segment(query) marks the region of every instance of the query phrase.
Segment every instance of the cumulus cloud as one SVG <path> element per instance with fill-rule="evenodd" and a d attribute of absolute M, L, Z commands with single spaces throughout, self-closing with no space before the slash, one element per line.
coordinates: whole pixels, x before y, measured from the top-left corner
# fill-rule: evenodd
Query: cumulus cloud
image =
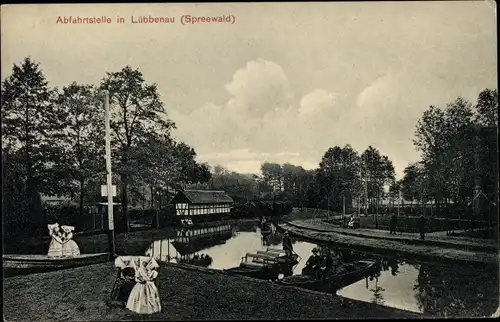
<path fill-rule="evenodd" d="M 231 81 L 224 87 L 231 97 L 223 104 L 209 103 L 189 113 L 181 113 L 175 109 L 170 115 L 178 125 L 178 137 L 193 145 L 198 152 L 201 159 L 210 162 L 243 169 L 254 167 L 254 171 L 259 168 L 257 165 L 265 161 L 274 162 L 295 162 L 299 165 L 315 166 L 319 163 L 317 154 L 329 144 L 324 138 L 332 127 L 333 117 L 339 114 L 337 104 L 338 94 L 322 89 L 317 89 L 305 95 L 298 101 L 294 101 L 288 78 L 282 67 L 274 62 L 261 59 L 249 62 L 235 72 Z"/>
<path fill-rule="evenodd" d="M 271 112 L 288 108 L 293 96 L 291 92 L 289 82 L 281 66 L 273 62 L 261 59 L 254 61 L 249 61 L 246 66 L 238 70 L 234 73 L 232 81 L 224 87 L 232 97 L 226 105 L 228 109 L 233 109 L 239 112 L 243 112 L 252 117 L 263 117 Z"/>
<path fill-rule="evenodd" d="M 317 89 L 312 92 L 306 95 L 301 99 L 300 103 L 300 107 L 299 111 L 301 115 L 312 115 L 312 114 L 328 112 L 332 110 L 337 100 L 338 95 L 335 93 L 331 93 L 325 90 L 321 89 Z"/>
<path fill-rule="evenodd" d="M 198 151 L 199 158 L 212 164 L 220 164 L 232 170 L 247 172 L 258 172 L 262 162 L 289 162 L 309 168 L 316 167 L 327 149 L 332 146 L 349 144 L 360 153 L 370 145 L 378 149 L 393 161 L 399 178 L 405 166 L 419 157 L 412 142 L 416 122 L 430 104 L 443 104 L 455 98 L 456 92 L 437 77 L 431 77 L 423 71 L 404 66 L 393 67 L 380 74 L 357 93 L 348 97 L 326 89 L 314 89 L 295 101 L 288 77 L 282 67 L 274 62 L 261 59 L 249 62 L 235 72 L 231 81 L 224 87 L 231 96 L 224 104 L 208 103 L 189 113 L 174 111 L 171 115 L 178 125 L 178 137 L 192 145 Z"/>

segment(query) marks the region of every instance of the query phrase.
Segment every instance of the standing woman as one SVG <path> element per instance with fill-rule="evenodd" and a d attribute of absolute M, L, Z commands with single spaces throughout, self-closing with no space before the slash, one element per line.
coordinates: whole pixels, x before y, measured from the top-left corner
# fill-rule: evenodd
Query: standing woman
<path fill-rule="evenodd" d="M 48 224 L 49 234 L 52 238 L 49 248 L 48 252 L 48 256 L 51 257 L 61 257 L 63 254 L 63 243 L 61 234 L 58 223 L 54 223 L 56 224 Z"/>
<path fill-rule="evenodd" d="M 74 240 L 72 240 L 73 236 L 74 226 L 68 226 L 62 225 L 61 228 L 63 232 L 63 234 L 64 240 L 63 238 L 62 252 L 63 256 L 67 256 L 70 257 L 74 256 L 78 256 L 80 255 L 80 251 L 78 246 Z"/>
<path fill-rule="evenodd" d="M 154 283 L 154 281 L 158 275 L 156 269 L 160 267 L 157 262 L 152 258 L 139 257 L 137 261 L 134 260 L 135 272 L 135 279 L 136 283 L 131 292 L 126 305 L 126 308 L 138 314 L 153 314 L 161 311 L 161 304 L 157 287 Z"/>

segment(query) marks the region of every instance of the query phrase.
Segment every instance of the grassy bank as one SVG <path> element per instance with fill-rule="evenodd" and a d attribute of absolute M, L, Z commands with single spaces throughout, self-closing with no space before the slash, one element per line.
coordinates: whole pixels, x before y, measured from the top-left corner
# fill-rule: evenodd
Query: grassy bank
<path fill-rule="evenodd" d="M 162 312 L 146 317 L 155 320 L 243 319 L 284 319 L 367 318 L 371 317 L 386 318 L 419 318 L 420 314 L 380 306 L 330 295 L 308 292 L 300 289 L 283 287 L 266 281 L 254 280 L 241 277 L 231 277 L 218 273 L 211 273 L 182 269 L 172 265 L 160 267 L 157 283 L 162 303 Z M 10 321 L 30 320 L 35 321 L 60 320 L 84 321 L 95 320 L 140 320 L 139 316 L 124 308 L 106 305 L 115 276 L 114 266 L 110 263 L 53 272 L 14 277 L 4 280 L 4 319 Z"/>
<path fill-rule="evenodd" d="M 469 220 L 450 219 L 448 223 L 445 218 L 426 218 L 426 231 L 429 232 L 445 231 L 449 228 L 451 230 L 458 230 L 469 229 L 472 227 L 477 228 L 486 227 L 487 223 L 481 220 L 473 222 Z M 360 227 L 363 228 L 389 230 L 391 215 L 368 215 L 370 216 L 360 217 Z M 412 233 L 418 233 L 418 227 L 417 223 L 418 217 L 401 215 L 398 216 L 397 227 L 398 231 Z M 326 221 L 335 224 L 341 224 L 341 219 L 330 219 Z"/>

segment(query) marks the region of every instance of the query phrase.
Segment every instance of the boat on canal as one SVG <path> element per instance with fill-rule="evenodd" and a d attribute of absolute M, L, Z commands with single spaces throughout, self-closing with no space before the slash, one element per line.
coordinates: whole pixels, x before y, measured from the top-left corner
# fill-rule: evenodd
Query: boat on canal
<path fill-rule="evenodd" d="M 304 274 L 286 277 L 278 281 L 281 285 L 293 286 L 316 291 L 325 292 L 330 292 L 342 288 L 358 281 L 372 274 L 377 269 L 376 260 L 360 260 L 354 262 L 342 264 L 337 268 L 337 273 L 330 273 L 320 279 L 304 270 L 303 273 Z"/>
<path fill-rule="evenodd" d="M 258 251 L 255 253 L 248 253 L 242 258 L 239 266 L 223 270 L 227 275 L 241 275 L 254 278 L 263 279 L 269 279 L 273 280 L 277 279 L 279 274 L 291 272 L 295 266 L 299 263 L 299 258 L 297 254 L 292 254 L 291 257 L 286 254 L 284 250 L 269 248 L 264 251 Z"/>
<path fill-rule="evenodd" d="M 95 253 L 91 254 L 82 254 L 77 256 L 65 257 L 51 257 L 47 255 L 35 254 L 3 254 L 3 266 L 4 270 L 19 272 L 52 270 L 70 268 L 96 264 L 107 262 L 109 257 L 109 253 Z"/>

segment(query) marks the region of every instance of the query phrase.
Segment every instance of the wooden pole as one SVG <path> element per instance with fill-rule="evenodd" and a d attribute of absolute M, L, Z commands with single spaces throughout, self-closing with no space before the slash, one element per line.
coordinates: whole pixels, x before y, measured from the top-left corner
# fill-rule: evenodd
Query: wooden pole
<path fill-rule="evenodd" d="M 400 213 L 400 209 L 401 195 L 401 191 L 399 191 L 398 197 L 397 212 L 399 218 Z"/>
<path fill-rule="evenodd" d="M 109 252 L 110 260 L 114 260 L 115 254 L 115 240 L 114 229 L 113 206 L 113 190 L 112 181 L 111 158 L 111 151 L 110 122 L 109 99 L 109 92 L 105 90 L 105 130 L 106 152 L 106 158 L 107 180 L 107 190 L 108 222 L 108 234 Z"/>

